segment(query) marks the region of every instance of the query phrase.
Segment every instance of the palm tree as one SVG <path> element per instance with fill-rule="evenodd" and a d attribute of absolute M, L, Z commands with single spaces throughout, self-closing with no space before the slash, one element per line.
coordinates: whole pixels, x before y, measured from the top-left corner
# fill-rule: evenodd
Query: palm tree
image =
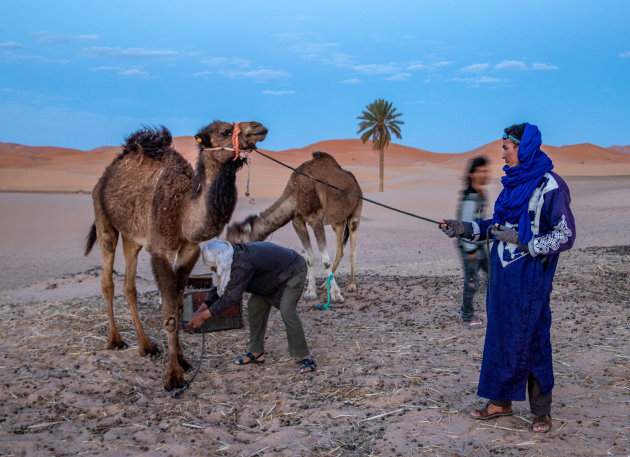
<path fill-rule="evenodd" d="M 398 139 L 402 139 L 400 127 L 404 122 L 396 119 L 403 113 L 397 113 L 391 102 L 382 99 L 378 99 L 370 103 L 357 119 L 361 120 L 357 134 L 363 132 L 360 139 L 365 144 L 371 137 L 372 143 L 372 150 L 380 150 L 380 161 L 379 172 L 380 178 L 379 191 L 383 193 L 384 167 L 384 151 L 388 146 L 390 142 L 392 132 Z"/>

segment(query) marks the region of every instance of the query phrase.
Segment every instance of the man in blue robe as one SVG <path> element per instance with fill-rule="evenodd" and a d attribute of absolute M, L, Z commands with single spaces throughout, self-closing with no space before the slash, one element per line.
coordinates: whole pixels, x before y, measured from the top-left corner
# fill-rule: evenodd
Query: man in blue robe
<path fill-rule="evenodd" d="M 550 335 L 551 318 L 550 295 L 559 253 L 572 247 L 575 240 L 575 222 L 570 207 L 570 194 L 566 183 L 553 170 L 553 163 L 541 149 L 541 134 L 536 126 L 527 123 L 510 126 L 504 130 L 502 158 L 506 163 L 502 180 L 503 188 L 495 204 L 493 219 L 474 222 L 451 220 L 443 220 L 439 227 L 449 236 L 475 240 L 485 240 L 490 234 L 495 239 L 490 256 L 491 262 L 487 296 L 487 328 L 478 391 L 478 396 L 490 399 L 484 408 L 471 413 L 472 418 L 484 420 L 512 414 L 511 401 L 525 401 L 527 388 L 533 416 L 532 431 L 545 433 L 551 429 L 551 394 L 554 384 Z"/>

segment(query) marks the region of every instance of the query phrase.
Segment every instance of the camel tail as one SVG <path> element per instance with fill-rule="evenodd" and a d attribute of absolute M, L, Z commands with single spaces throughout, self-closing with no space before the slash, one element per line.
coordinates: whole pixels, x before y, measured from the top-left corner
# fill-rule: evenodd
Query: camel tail
<path fill-rule="evenodd" d="M 95 223 L 93 223 L 88 234 L 86 238 L 86 241 L 84 255 L 86 256 L 90 253 L 93 246 L 97 239 L 97 235 L 96 230 Z"/>

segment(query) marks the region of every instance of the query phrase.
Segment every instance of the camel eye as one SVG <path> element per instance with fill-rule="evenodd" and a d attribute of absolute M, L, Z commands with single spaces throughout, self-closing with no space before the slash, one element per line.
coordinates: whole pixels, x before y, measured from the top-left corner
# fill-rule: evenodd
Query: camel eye
<path fill-rule="evenodd" d="M 227 137 L 231 135 L 231 131 L 227 130 L 226 130 L 222 132 L 223 137 Z"/>

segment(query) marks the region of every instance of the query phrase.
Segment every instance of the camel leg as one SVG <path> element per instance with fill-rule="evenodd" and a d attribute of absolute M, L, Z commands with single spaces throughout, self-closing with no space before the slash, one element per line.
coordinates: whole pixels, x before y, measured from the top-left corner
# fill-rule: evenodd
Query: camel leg
<path fill-rule="evenodd" d="M 142 247 L 141 245 L 123 236 L 122 238 L 123 244 L 123 250 L 125 258 L 125 272 L 123 289 L 134 324 L 138 341 L 138 349 L 141 356 L 149 354 L 154 355 L 159 354 L 159 351 L 155 344 L 147 337 L 144 331 L 141 320 L 138 314 L 136 280 L 138 254 Z"/>
<path fill-rule="evenodd" d="M 97 236 L 102 259 L 102 275 L 101 284 L 103 296 L 106 302 L 108 315 L 110 324 L 109 328 L 108 343 L 108 349 L 121 349 L 127 346 L 122 339 L 115 322 L 113 302 L 114 294 L 113 269 L 116 248 L 118 241 L 118 233 L 111 225 L 108 221 L 97 218 L 96 222 Z"/>
<path fill-rule="evenodd" d="M 356 292 L 357 288 L 355 280 L 355 270 L 356 248 L 356 243 L 360 222 L 360 217 L 362 206 L 362 202 L 359 202 L 359 204 L 348 220 L 350 248 L 350 281 L 348 285 L 348 292 Z"/>
<path fill-rule="evenodd" d="M 301 217 L 296 215 L 292 220 L 293 226 L 305 250 L 308 269 L 307 276 L 307 286 L 305 294 L 303 296 L 307 299 L 313 299 L 317 298 L 315 277 L 313 265 L 314 265 L 314 258 L 313 251 L 308 232 L 304 219 Z"/>
<path fill-rule="evenodd" d="M 183 296 L 186 286 L 188 278 L 198 259 L 200 254 L 200 249 L 198 244 L 194 243 L 187 243 L 179 250 L 175 267 L 176 288 L 176 293 L 178 309 L 178 319 L 181 319 L 183 308 Z M 189 370 L 191 366 L 185 359 L 178 339 L 177 353 L 179 364 L 185 371 Z"/>
<path fill-rule="evenodd" d="M 345 226 L 345 221 L 341 222 L 335 223 L 332 226 L 336 236 L 336 251 L 335 260 L 333 264 L 332 271 L 334 273 L 336 273 L 338 266 L 340 262 L 343 257 L 343 238 Z"/>
<path fill-rule="evenodd" d="M 184 381 L 183 370 L 179 362 L 178 354 L 179 342 L 178 338 L 179 322 L 179 311 L 176 288 L 177 284 L 175 274 L 172 268 L 172 264 L 166 256 L 162 254 L 151 254 L 151 262 L 153 271 L 162 299 L 162 311 L 163 325 L 164 329 L 167 334 L 168 350 L 167 367 L 165 377 L 165 388 L 168 392 L 174 388 L 183 387 Z"/>
<path fill-rule="evenodd" d="M 317 241 L 327 280 L 333 272 L 331 266 L 330 258 L 327 251 L 325 232 L 323 223 L 319 222 L 319 221 L 312 225 L 314 234 Z M 332 302 L 343 303 L 344 299 L 341 294 L 340 289 L 333 276 L 330 282 L 330 296 Z M 325 282 L 323 287 L 327 287 Z"/>

